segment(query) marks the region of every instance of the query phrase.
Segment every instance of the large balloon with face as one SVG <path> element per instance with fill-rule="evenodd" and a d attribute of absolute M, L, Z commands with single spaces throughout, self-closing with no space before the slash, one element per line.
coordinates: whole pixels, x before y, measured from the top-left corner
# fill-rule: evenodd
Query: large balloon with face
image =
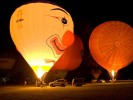
<path fill-rule="evenodd" d="M 10 20 L 10 30 L 11 36 L 16 47 L 28 63 L 32 68 L 38 77 L 40 77 L 46 72 L 48 72 L 53 65 L 60 57 L 63 54 L 64 50 L 74 42 L 74 36 L 73 32 L 74 26 L 72 18 L 70 14 L 66 10 L 59 6 L 51 3 L 45 2 L 32 2 L 34 3 L 29 3 L 21 6 L 16 9 L 13 13 Z"/>
<path fill-rule="evenodd" d="M 73 44 L 67 48 L 60 58 L 58 60 L 51 69 L 48 73 L 46 77 L 46 81 L 47 80 L 53 79 L 54 76 L 59 76 L 54 78 L 65 78 L 66 74 L 67 76 L 68 71 L 70 71 L 74 70 L 79 67 L 82 61 L 83 57 L 84 48 L 83 43 L 80 37 L 79 36 L 75 34 L 75 40 Z M 51 74 L 53 75 L 50 75 Z"/>
<path fill-rule="evenodd" d="M 112 73 L 111 76 L 111 77 L 113 80 L 115 76 L 117 72 L 117 71 L 125 67 L 130 64 L 133 60 L 133 44 L 132 46 L 133 40 L 133 30 L 131 26 L 123 22 L 119 21 L 108 21 L 99 25 L 95 28 L 91 34 L 90 38 L 88 42 L 89 48 L 91 53 L 93 57 L 96 61 L 99 64 L 103 67 L 110 73 Z"/>

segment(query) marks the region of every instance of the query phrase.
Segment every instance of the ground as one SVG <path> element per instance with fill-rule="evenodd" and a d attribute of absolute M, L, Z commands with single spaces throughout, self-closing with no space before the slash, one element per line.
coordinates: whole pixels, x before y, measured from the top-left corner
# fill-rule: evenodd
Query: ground
<path fill-rule="evenodd" d="M 65 87 L 48 87 L 50 86 L 44 87 L 37 87 L 29 85 L 25 86 L 1 86 L 0 89 L 0 100 L 84 100 L 82 99 L 87 100 L 133 100 L 133 82 L 116 82 L 114 83 L 87 83 L 81 87 L 74 87 L 70 85 L 69 85 Z"/>

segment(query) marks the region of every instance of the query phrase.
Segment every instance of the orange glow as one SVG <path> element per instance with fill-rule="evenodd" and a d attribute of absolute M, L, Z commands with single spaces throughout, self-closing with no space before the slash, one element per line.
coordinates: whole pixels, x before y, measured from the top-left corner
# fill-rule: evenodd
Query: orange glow
<path fill-rule="evenodd" d="M 114 70 L 112 70 L 111 74 L 112 72 L 112 76 L 114 79 L 115 74 Z"/>
<path fill-rule="evenodd" d="M 73 43 L 74 39 L 74 36 L 72 39 L 73 29 L 74 28 L 73 21 L 70 14 L 64 9 L 56 5 L 55 5 L 48 3 L 40 2 L 36 2 L 34 3 L 28 3 L 17 8 L 13 13 L 10 20 L 10 32 L 12 39 L 18 50 L 28 63 L 37 75 L 39 77 L 50 69 L 53 65 L 47 66 L 45 61 L 52 62 L 56 62 L 64 52 L 64 51 L 68 46 L 69 45 Z M 64 41 L 64 34 L 66 34 L 65 38 L 68 40 L 72 38 L 71 42 L 71 43 L 68 44 L 68 43 L 64 45 L 64 43 L 62 43 L 62 38 Z M 69 31 L 70 33 L 71 31 L 71 35 L 65 33 Z M 39 76 L 38 72 L 39 74 L 41 69 L 41 73 Z"/>
<path fill-rule="evenodd" d="M 40 78 L 45 74 L 45 73 L 49 71 L 54 64 L 55 63 L 51 63 L 47 64 L 38 66 L 31 66 L 31 67 L 39 79 Z"/>
<path fill-rule="evenodd" d="M 128 65 L 133 61 L 133 44 L 132 46 L 133 40 L 133 30 L 131 26 L 123 22 L 119 21 L 109 21 L 101 24 L 96 27 L 91 34 L 88 44 L 89 46 L 90 52 L 97 63 L 107 70 L 108 72 L 112 72 L 112 69 L 115 73 L 116 72 L 120 69 L 127 66 Z"/>
<path fill-rule="evenodd" d="M 84 48 L 82 41 L 78 35 L 73 35 L 75 36 L 75 40 L 73 44 L 66 49 L 63 54 L 59 59 L 54 65 L 52 68 L 52 70 L 67 70 L 68 71 L 73 70 L 79 67 L 82 61 L 82 59 Z"/>
<path fill-rule="evenodd" d="M 66 31 L 62 39 L 62 42 L 64 46 L 69 46 L 73 44 L 74 40 L 74 34 L 70 31 Z"/>
<path fill-rule="evenodd" d="M 117 72 L 113 70 L 112 69 L 109 73 L 110 76 L 113 82 L 114 81 L 116 80 L 116 76 Z"/>

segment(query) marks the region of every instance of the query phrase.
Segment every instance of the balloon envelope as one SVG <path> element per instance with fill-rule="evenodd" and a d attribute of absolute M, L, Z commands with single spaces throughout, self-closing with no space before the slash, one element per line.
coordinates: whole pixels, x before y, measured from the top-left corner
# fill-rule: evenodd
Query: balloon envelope
<path fill-rule="evenodd" d="M 77 35 L 75 33 L 75 39 L 73 44 L 66 49 L 62 55 L 58 60 L 53 66 L 50 71 L 46 76 L 46 80 L 52 81 L 54 80 L 52 80 L 54 76 L 56 79 L 59 78 L 65 78 L 66 74 L 67 76 L 68 71 L 73 70 L 79 67 L 82 61 L 82 59 L 84 48 L 81 38 Z"/>
<path fill-rule="evenodd" d="M 48 72 L 53 65 L 59 58 L 63 53 L 65 49 L 73 43 L 74 39 L 73 31 L 73 27 L 74 27 L 72 19 L 69 13 L 64 9 L 54 4 L 41 2 L 32 2 L 34 3 L 29 3 L 21 6 L 16 9 L 13 13 L 10 20 L 10 30 L 11 36 L 15 45 L 17 49 L 22 55 L 28 63 L 32 68 L 38 77 L 40 77 L 46 72 Z"/>
<path fill-rule="evenodd" d="M 79 67 L 82 61 L 83 52 L 84 50 L 83 43 L 81 39 L 78 35 L 75 35 L 75 40 L 73 44 L 67 48 L 59 59 L 54 65 L 51 69 L 52 70 L 64 70 L 68 71 L 73 70 Z"/>
<path fill-rule="evenodd" d="M 13 66 L 15 62 L 15 59 L 14 58 L 10 58 L 6 57 L 8 58 L 0 58 L 0 69 L 12 69 Z"/>
<path fill-rule="evenodd" d="M 0 53 L 0 68 L 1 70 L 5 69 L 3 70 L 8 70 L 12 69 L 12 68 L 14 65 L 16 61 L 16 57 L 15 54 L 11 53 L 8 52 L 8 53 L 3 52 L 5 53 Z"/>
<path fill-rule="evenodd" d="M 107 70 L 108 72 L 112 72 L 112 71 L 116 72 L 120 69 L 127 66 L 128 65 L 133 61 L 133 44 L 132 46 L 133 40 L 133 30 L 131 26 L 123 22 L 119 21 L 107 21 L 97 26 L 93 31 L 90 36 L 88 43 L 90 51 L 90 52 L 97 63 Z"/>

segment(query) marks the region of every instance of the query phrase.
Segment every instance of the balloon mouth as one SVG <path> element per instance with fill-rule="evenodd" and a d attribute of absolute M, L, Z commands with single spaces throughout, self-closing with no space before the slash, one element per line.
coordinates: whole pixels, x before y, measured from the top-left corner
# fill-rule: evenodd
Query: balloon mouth
<path fill-rule="evenodd" d="M 46 65 L 44 66 L 32 66 L 32 68 L 38 78 L 42 78 L 43 75 L 49 71 L 52 67 L 52 65 Z"/>
<path fill-rule="evenodd" d="M 112 70 L 108 72 L 110 73 L 109 74 L 110 76 L 112 81 L 115 81 L 116 80 L 117 72 L 118 71 Z"/>
<path fill-rule="evenodd" d="M 47 43 L 48 45 L 52 50 L 54 54 L 55 58 L 59 57 L 57 56 L 62 54 L 63 54 L 63 53 L 66 48 L 67 47 L 63 46 L 61 40 L 57 34 L 53 35 L 47 39 Z"/>
<path fill-rule="evenodd" d="M 38 78 L 40 78 L 51 69 L 55 62 L 54 60 L 50 59 L 44 59 L 42 64 L 42 62 L 35 63 L 32 65 L 31 66 L 31 67 L 35 73 Z"/>
<path fill-rule="evenodd" d="M 40 78 L 48 71 L 44 71 L 40 68 L 42 67 L 39 67 L 36 73 L 37 77 Z"/>

